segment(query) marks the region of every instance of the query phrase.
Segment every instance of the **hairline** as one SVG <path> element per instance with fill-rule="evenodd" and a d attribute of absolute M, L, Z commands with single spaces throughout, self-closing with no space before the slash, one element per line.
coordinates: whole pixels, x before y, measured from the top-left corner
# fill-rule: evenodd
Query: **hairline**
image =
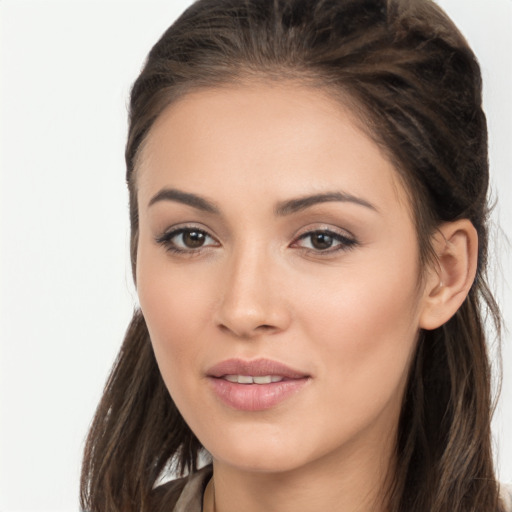
<path fill-rule="evenodd" d="M 165 114 L 177 104 L 196 94 L 208 91 L 251 88 L 264 85 L 270 87 L 275 84 L 280 87 L 288 83 L 300 89 L 310 89 L 321 93 L 328 101 L 339 106 L 359 130 L 377 146 L 381 154 L 391 165 L 395 172 L 392 183 L 396 199 L 406 210 L 415 227 L 416 238 L 419 253 L 417 283 L 419 292 L 426 276 L 426 270 L 436 262 L 436 256 L 432 246 L 428 241 L 433 233 L 422 233 L 420 222 L 421 210 L 413 205 L 420 203 L 414 193 L 412 180 L 406 178 L 411 175 L 372 125 L 376 124 L 373 116 L 365 105 L 349 87 L 339 82 L 333 83 L 319 71 L 309 69 L 283 66 L 282 68 L 272 67 L 257 70 L 248 64 L 246 69 L 240 70 L 236 73 L 226 71 L 217 77 L 210 80 L 200 79 L 176 84 L 168 88 L 168 97 L 151 123 L 135 153 L 129 184 L 133 189 L 136 199 L 138 195 L 138 176 L 142 173 L 147 161 L 146 153 L 151 145 L 151 134 Z M 399 192 L 401 186 L 403 193 Z"/>

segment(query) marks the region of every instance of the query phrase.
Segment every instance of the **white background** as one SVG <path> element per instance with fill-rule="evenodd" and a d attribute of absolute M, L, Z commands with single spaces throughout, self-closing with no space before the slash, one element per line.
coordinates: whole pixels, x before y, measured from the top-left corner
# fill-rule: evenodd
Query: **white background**
<path fill-rule="evenodd" d="M 80 458 L 87 429 L 136 301 L 129 266 L 127 196 L 124 185 L 124 150 L 128 91 L 152 45 L 190 1 L 182 0 L 159 2 L 5 0 L 0 3 L 0 373 L 0 510 L 77 510 Z M 489 121 L 493 189 L 500 198 L 494 216 L 512 239 L 512 100 L 512 0 L 445 0 L 439 1 L 466 35 L 481 61 L 485 83 L 485 103 Z M 504 335 L 504 384 L 500 407 L 494 426 L 500 479 L 512 482 L 512 353 L 510 332 Z M 498 247 L 502 268 L 497 275 L 497 295 L 510 325 L 512 318 L 512 262 L 502 234 Z"/>

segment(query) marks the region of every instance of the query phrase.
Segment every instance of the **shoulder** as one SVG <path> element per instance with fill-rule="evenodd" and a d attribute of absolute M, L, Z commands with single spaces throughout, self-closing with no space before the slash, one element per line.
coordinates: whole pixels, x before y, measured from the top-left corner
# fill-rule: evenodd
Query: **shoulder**
<path fill-rule="evenodd" d="M 185 477 L 173 480 L 155 488 L 153 491 L 151 501 L 151 510 L 155 512 L 201 512 L 202 508 L 202 500 L 204 489 L 212 474 L 212 467 L 209 465 Z"/>

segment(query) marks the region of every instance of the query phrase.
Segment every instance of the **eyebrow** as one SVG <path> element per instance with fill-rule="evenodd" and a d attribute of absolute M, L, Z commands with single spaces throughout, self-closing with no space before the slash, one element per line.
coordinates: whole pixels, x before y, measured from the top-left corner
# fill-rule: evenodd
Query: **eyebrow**
<path fill-rule="evenodd" d="M 377 212 L 378 210 L 374 205 L 364 199 L 352 195 L 347 193 L 336 191 L 306 196 L 281 202 L 275 207 L 275 214 L 278 216 L 286 216 L 303 210 L 317 204 L 328 202 L 347 202 L 362 206 Z"/>
<path fill-rule="evenodd" d="M 176 189 L 172 189 L 164 188 L 152 197 L 147 207 L 149 207 L 158 202 L 163 201 L 172 201 L 184 204 L 209 213 L 220 215 L 220 209 L 212 202 L 198 195 L 181 191 Z"/>
<path fill-rule="evenodd" d="M 280 202 L 276 205 L 274 212 L 276 216 L 286 216 L 303 210 L 318 204 L 329 202 L 347 202 L 368 208 L 374 211 L 378 211 L 374 205 L 364 199 L 352 195 L 347 193 L 337 191 L 317 194 L 301 197 Z M 220 208 L 213 202 L 205 198 L 195 194 L 182 191 L 175 189 L 164 188 L 154 195 L 148 204 L 149 207 L 160 201 L 172 201 L 184 204 L 205 212 L 218 215 L 221 213 Z"/>

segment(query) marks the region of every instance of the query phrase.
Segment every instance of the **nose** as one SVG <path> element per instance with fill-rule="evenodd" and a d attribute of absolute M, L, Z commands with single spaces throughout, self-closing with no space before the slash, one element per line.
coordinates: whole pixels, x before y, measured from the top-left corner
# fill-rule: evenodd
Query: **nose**
<path fill-rule="evenodd" d="M 260 251 L 256 248 L 249 248 L 231 258 L 226 264 L 226 271 L 223 276 L 216 315 L 216 323 L 220 329 L 230 333 L 238 338 L 247 339 L 254 338 L 262 334 L 273 334 L 286 330 L 290 323 L 291 317 L 289 305 L 286 299 L 286 287 L 283 281 L 282 269 L 276 261 L 277 257 Z"/>

